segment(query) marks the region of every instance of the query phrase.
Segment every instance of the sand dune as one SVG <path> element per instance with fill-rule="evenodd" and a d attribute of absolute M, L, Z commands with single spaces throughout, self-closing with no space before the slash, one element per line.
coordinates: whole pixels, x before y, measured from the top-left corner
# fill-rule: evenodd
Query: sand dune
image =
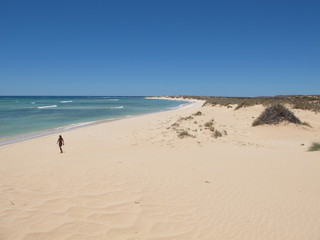
<path fill-rule="evenodd" d="M 74 239 L 125 239 L 129 240 L 152 239 L 206 239 L 269 239 L 312 240 L 320 239 L 320 152 L 307 152 L 308 147 L 315 141 L 320 141 L 320 126 L 319 115 L 308 111 L 292 110 L 303 121 L 307 121 L 312 127 L 283 124 L 276 126 L 251 127 L 251 123 L 263 110 L 262 106 L 238 109 L 216 106 L 202 106 L 204 102 L 198 101 L 191 106 L 176 110 L 119 120 L 69 131 L 62 133 L 66 142 L 64 154 L 60 154 L 56 144 L 57 136 L 48 136 L 10 145 L 0 147 L 0 239 L 28 240 L 45 239 L 69 240 Z M 212 120 L 214 129 L 222 133 L 221 137 L 214 138 L 212 131 L 204 126 Z M 180 131 L 186 131 L 192 136 L 178 137 Z M 202 115 L 195 115 L 200 110 Z"/>

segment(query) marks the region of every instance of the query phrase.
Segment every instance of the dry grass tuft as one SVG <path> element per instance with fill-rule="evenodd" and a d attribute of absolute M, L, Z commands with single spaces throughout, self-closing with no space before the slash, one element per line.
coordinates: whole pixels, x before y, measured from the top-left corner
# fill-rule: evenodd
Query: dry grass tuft
<path fill-rule="evenodd" d="M 212 118 L 212 120 L 205 123 L 204 125 L 205 127 L 210 129 L 211 128 L 212 128 L 214 124 L 214 120 Z"/>
<path fill-rule="evenodd" d="M 178 132 L 178 137 L 182 138 L 189 137 L 195 137 L 193 135 L 189 134 L 189 132 L 185 130 L 184 130 L 180 132 Z"/>
<path fill-rule="evenodd" d="M 215 130 L 213 134 L 213 135 L 215 138 L 222 137 L 222 133 L 220 131 L 216 130 Z"/>
<path fill-rule="evenodd" d="M 196 112 L 198 113 L 192 114 L 195 116 L 202 116 L 203 115 L 201 111 Z"/>

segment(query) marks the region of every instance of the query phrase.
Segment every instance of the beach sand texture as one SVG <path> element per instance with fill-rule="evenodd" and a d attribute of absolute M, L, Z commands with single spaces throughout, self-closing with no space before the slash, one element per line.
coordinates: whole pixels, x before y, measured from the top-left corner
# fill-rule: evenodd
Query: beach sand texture
<path fill-rule="evenodd" d="M 291 124 L 251 127 L 252 122 L 264 110 L 262 106 L 235 109 L 219 106 L 203 106 L 203 101 L 197 101 L 192 105 L 176 110 L 134 117 L 72 130 L 62 133 L 65 141 L 64 153 L 60 154 L 56 142 L 59 135 L 52 135 L 10 145 L 0 147 L 0 240 L 54 240 L 109 239 L 115 240 L 166 239 L 195 239 L 200 240 L 225 239 L 320 240 L 320 152 L 308 152 L 308 147 L 314 142 L 320 142 L 320 115 L 310 111 L 292 110 L 301 120 L 309 123 L 313 128 Z M 223 136 L 215 138 L 208 126 L 208 122 Z M 185 135 L 177 136 L 185 130 L 190 136 Z"/>

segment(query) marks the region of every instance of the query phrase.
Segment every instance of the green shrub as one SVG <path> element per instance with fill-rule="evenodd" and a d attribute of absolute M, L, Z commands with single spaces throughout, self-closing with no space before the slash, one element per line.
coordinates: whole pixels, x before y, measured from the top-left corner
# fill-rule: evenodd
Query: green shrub
<path fill-rule="evenodd" d="M 175 129 L 176 128 L 180 126 L 181 125 L 177 122 L 176 122 L 170 126 Z"/>
<path fill-rule="evenodd" d="M 320 151 L 320 143 L 315 143 L 315 141 L 309 149 L 309 151 Z"/>
<path fill-rule="evenodd" d="M 178 135 L 180 138 L 189 137 L 193 137 L 193 135 L 189 134 L 189 132 L 184 130 L 180 132 L 179 131 Z"/>
<path fill-rule="evenodd" d="M 214 132 L 215 130 L 216 129 L 212 126 L 208 128 L 211 132 Z"/>
<path fill-rule="evenodd" d="M 307 122 L 304 122 L 301 124 L 307 126 L 311 128 L 313 127 Z"/>
<path fill-rule="evenodd" d="M 237 110 L 243 107 L 248 106 L 247 102 L 245 101 L 240 103 L 237 105 L 237 107 L 233 110 Z"/>
<path fill-rule="evenodd" d="M 285 121 L 297 124 L 301 124 L 301 122 L 292 112 L 282 105 L 281 104 L 277 104 L 269 107 L 265 109 L 263 113 L 254 121 L 252 125 L 254 126 L 266 124 L 278 124 L 281 122 Z"/>
<path fill-rule="evenodd" d="M 214 122 L 213 118 L 211 121 L 205 123 L 204 125 L 206 128 L 210 128 L 213 127 Z"/>
<path fill-rule="evenodd" d="M 189 117 L 183 117 L 185 118 L 181 117 L 178 121 L 182 122 L 180 121 L 191 120 L 194 118 L 191 116 L 187 116 Z"/>
<path fill-rule="evenodd" d="M 201 116 L 202 114 L 201 110 L 200 112 L 199 110 L 198 112 L 193 115 L 196 116 Z"/>
<path fill-rule="evenodd" d="M 215 138 L 222 137 L 222 133 L 220 131 L 216 130 L 215 130 L 213 134 L 213 135 Z"/>

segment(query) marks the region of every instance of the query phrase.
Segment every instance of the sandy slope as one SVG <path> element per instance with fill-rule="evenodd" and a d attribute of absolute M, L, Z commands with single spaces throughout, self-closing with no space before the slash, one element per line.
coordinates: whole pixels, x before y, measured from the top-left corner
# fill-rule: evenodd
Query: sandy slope
<path fill-rule="evenodd" d="M 301 120 L 309 122 L 313 128 L 291 125 L 251 127 L 252 122 L 262 111 L 264 107 L 258 106 L 237 110 L 224 107 L 201 107 L 203 103 L 199 101 L 191 107 L 111 122 L 74 130 L 63 133 L 66 144 L 64 148 L 66 153 L 60 154 L 56 142 L 58 136 L 48 136 L 0 148 L 0 239 L 58 239 L 209 239 L 298 239 L 315 240 L 320 238 L 320 152 L 306 152 L 312 141 L 320 141 L 320 115 L 305 111 L 293 110 Z M 222 133 L 222 137 L 214 138 L 211 131 L 205 128 L 205 124 L 213 119 L 213 127 Z M 194 137 L 179 138 L 177 133 L 184 130 Z M 192 115 L 201 110 L 202 116 Z"/>

